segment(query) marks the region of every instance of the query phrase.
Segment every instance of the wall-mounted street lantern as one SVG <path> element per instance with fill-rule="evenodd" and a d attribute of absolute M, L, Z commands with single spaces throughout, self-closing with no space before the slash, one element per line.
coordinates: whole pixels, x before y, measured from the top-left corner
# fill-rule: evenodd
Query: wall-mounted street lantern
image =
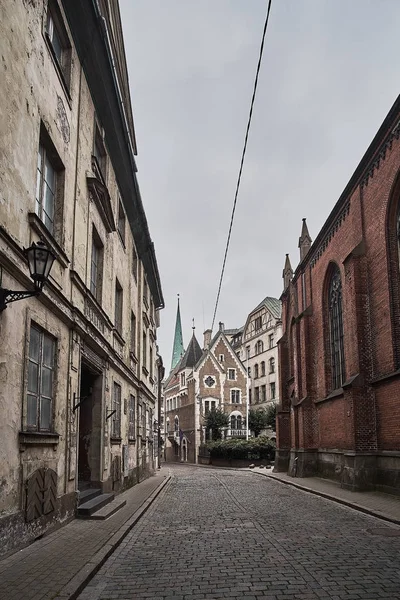
<path fill-rule="evenodd" d="M 51 268 L 55 259 L 53 252 L 48 248 L 44 242 L 40 241 L 37 243 L 33 242 L 31 246 L 23 251 L 28 261 L 30 276 L 34 282 L 34 291 L 15 291 L 0 287 L 0 312 L 4 310 L 9 303 L 33 296 L 38 296 L 42 291 L 43 287 L 49 276 Z"/>

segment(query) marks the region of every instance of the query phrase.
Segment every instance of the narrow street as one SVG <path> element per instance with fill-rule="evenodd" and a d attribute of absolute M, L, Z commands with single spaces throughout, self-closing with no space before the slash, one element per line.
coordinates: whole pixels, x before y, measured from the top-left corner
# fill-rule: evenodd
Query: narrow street
<path fill-rule="evenodd" d="M 172 479 L 144 516 L 132 530 L 78 598 L 82 600 L 165 598 L 195 599 L 238 598 L 253 598 L 318 600 L 400 599 L 400 527 L 252 473 L 175 465 L 171 467 Z"/>

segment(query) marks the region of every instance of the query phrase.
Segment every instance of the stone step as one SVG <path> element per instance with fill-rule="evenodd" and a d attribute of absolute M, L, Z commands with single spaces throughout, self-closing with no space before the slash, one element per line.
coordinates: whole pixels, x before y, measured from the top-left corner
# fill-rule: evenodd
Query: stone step
<path fill-rule="evenodd" d="M 114 493 L 107 493 L 105 494 L 101 494 L 82 504 L 77 508 L 77 518 L 87 518 L 100 509 L 111 502 L 114 498 Z"/>
<path fill-rule="evenodd" d="M 80 489 L 79 494 L 78 506 L 79 506 L 88 501 L 100 495 L 101 493 L 101 489 L 99 488 L 88 488 L 81 491 Z"/>
<path fill-rule="evenodd" d="M 117 498 L 111 502 L 88 517 L 86 518 L 93 520 L 103 520 L 107 519 L 113 515 L 119 510 L 126 505 L 126 500 L 122 500 Z"/>

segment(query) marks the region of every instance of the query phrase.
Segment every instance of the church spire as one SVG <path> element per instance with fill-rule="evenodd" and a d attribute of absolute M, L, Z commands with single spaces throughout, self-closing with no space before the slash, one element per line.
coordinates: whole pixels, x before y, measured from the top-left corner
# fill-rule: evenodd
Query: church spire
<path fill-rule="evenodd" d="M 179 293 L 178 296 L 178 302 L 176 320 L 174 340 L 172 357 L 171 366 L 171 372 L 181 359 L 184 353 L 183 339 L 182 332 L 181 319 L 180 312 Z"/>
<path fill-rule="evenodd" d="M 293 276 L 293 270 L 290 263 L 289 254 L 286 254 L 286 256 L 284 268 L 282 276 L 283 276 L 284 284 L 284 291 L 287 288 Z"/>
<path fill-rule="evenodd" d="M 311 246 L 312 241 L 310 236 L 306 222 L 306 218 L 302 218 L 302 228 L 298 246 L 300 250 L 300 261 L 302 261 L 308 252 Z"/>

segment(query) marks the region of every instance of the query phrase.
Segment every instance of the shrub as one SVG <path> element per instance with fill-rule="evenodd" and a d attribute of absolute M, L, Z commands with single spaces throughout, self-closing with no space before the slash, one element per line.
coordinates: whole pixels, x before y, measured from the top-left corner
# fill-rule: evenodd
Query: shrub
<path fill-rule="evenodd" d="M 275 456 L 275 442 L 264 436 L 261 436 L 257 438 L 247 440 L 239 439 L 219 440 L 207 443 L 207 449 L 209 450 L 211 458 L 238 459 L 261 460 L 273 460 Z"/>

